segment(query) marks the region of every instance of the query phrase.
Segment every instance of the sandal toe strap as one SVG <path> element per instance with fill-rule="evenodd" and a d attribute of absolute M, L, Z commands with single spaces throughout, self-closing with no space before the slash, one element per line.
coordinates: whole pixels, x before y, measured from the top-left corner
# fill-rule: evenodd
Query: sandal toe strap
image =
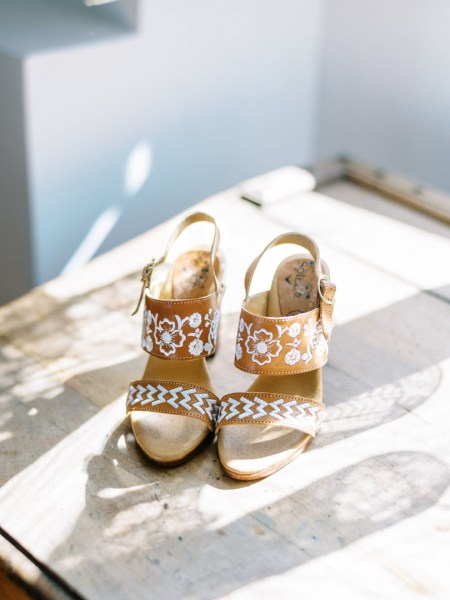
<path fill-rule="evenodd" d="M 316 436 L 324 409 L 324 405 L 309 399 L 305 399 L 298 396 L 278 395 L 274 393 L 256 393 L 246 392 L 244 393 L 230 394 L 223 397 L 220 404 L 216 430 L 228 425 L 270 425 L 283 426 L 297 429 L 312 436 Z"/>
<path fill-rule="evenodd" d="M 208 389 L 191 384 L 174 381 L 148 380 L 137 380 L 130 384 L 126 405 L 127 412 L 138 411 L 147 411 L 186 416 L 202 420 L 212 432 L 214 427 L 219 399 Z"/>

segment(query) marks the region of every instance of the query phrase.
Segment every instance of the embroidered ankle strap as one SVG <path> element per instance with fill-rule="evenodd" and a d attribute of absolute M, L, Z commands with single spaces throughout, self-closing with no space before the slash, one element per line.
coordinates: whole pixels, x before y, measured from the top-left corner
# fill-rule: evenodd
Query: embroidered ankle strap
<path fill-rule="evenodd" d="M 216 349 L 220 310 L 220 306 L 223 290 L 219 290 L 201 298 L 177 300 L 162 300 L 146 295 L 143 321 L 142 346 L 145 351 L 160 358 L 182 360 L 187 360 L 210 356 Z"/>

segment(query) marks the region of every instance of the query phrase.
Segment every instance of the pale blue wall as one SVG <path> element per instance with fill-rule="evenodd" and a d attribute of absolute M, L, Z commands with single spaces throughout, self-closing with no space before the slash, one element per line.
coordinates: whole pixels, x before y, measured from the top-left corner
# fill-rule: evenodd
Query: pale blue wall
<path fill-rule="evenodd" d="M 321 47 L 322 59 L 320 78 L 318 138 L 317 145 L 318 157 L 325 158 L 344 152 L 374 166 L 392 170 L 450 192 L 450 2 L 446 0 L 364 0 L 326 0 Z"/>
<path fill-rule="evenodd" d="M 310 162 L 313 143 L 318 29 L 320 22 L 320 4 L 315 0 L 285 0 L 282 11 L 277 0 L 217 0 L 208 3 L 203 0 L 151 0 L 141 3 L 137 34 L 110 41 L 36 53 L 25 60 L 27 124 L 36 283 L 58 275 L 79 247 L 93 223 L 107 211 L 105 219 L 121 216 L 97 251 L 104 251 L 147 229 L 193 203 L 240 180 L 285 164 Z M 149 144 L 152 155 L 152 172 L 142 188 L 132 196 L 124 191 L 124 178 L 128 157 L 137 144 Z"/>
<path fill-rule="evenodd" d="M 31 226 L 26 156 L 26 143 L 24 117 L 23 65 L 21 59 L 0 52 L 0 304 L 27 291 L 34 284 L 34 275 L 32 267 Z"/>
<path fill-rule="evenodd" d="M 275 0 L 124 0 L 90 10 L 79 0 L 0 0 L 0 69 L 0 250 L 0 302 L 60 273 L 74 257 L 80 262 L 91 252 L 101 252 L 121 243 L 208 195 L 258 173 L 289 163 L 306 164 L 344 152 L 374 165 L 398 171 L 450 191 L 449 45 L 450 5 L 446 0 L 400 0 L 394 3 L 383 0 L 284 0 L 281 4 Z M 151 176 L 131 191 L 126 185 L 126 170 L 137 147 L 137 168 L 151 158 Z M 14 269 L 15 283 L 4 275 Z"/>
<path fill-rule="evenodd" d="M 45 215 L 39 198 L 43 194 L 35 183 L 44 176 L 33 168 L 42 154 L 45 138 L 41 145 L 33 146 L 33 132 L 40 122 L 41 111 L 32 104 L 33 84 L 30 74 L 30 63 L 39 56 L 57 56 L 65 48 L 75 49 L 91 45 L 93 40 L 106 42 L 121 39 L 134 33 L 137 4 L 135 0 L 126 0 L 100 8 L 87 9 L 81 0 L 0 0 L 0 304 L 23 293 L 43 280 L 41 271 L 47 272 L 47 278 L 58 272 L 58 268 L 47 270 L 43 263 L 43 252 L 58 257 L 67 256 L 71 251 L 69 236 L 60 236 L 61 227 L 55 227 L 53 219 L 57 211 L 49 210 Z M 68 73 L 59 80 L 52 80 L 44 100 L 46 107 L 54 106 L 58 88 L 64 85 Z M 55 157 L 46 177 L 58 181 L 58 157 Z M 89 226 L 80 219 L 73 229 Z M 56 122 L 46 125 L 49 137 L 53 128 Z M 69 154 L 71 149 L 63 146 L 59 154 Z M 39 222 L 43 224 L 44 232 L 38 236 Z M 57 195 L 63 206 L 61 188 Z M 83 111 L 83 98 L 77 97 Z M 59 181 L 64 188 L 66 183 L 62 177 Z"/>

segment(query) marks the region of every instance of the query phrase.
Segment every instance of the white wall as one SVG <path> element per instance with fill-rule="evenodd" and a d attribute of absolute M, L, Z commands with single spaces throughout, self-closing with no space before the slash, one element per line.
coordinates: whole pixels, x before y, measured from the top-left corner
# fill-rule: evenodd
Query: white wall
<path fill-rule="evenodd" d="M 374 165 L 401 172 L 450 191 L 450 3 L 446 0 L 283 0 L 213 0 L 124 0 L 92 10 L 73 0 L 0 0 L 0 60 L 3 49 L 10 55 L 0 62 L 0 246 L 0 303 L 82 261 L 124 241 L 208 195 L 258 173 L 289 163 L 308 164 L 343 152 Z M 14 267 L 15 283 L 4 275 Z M 22 27 L 31 13 L 34 26 Z"/>
<path fill-rule="evenodd" d="M 42 178 L 42 173 L 36 173 L 33 168 L 37 159 L 32 146 L 33 116 L 30 109 L 32 90 L 27 59 L 31 55 L 59 53 L 61 45 L 75 47 L 97 40 L 117 40 L 133 32 L 136 0 L 126 0 L 101 8 L 87 9 L 80 0 L 0 0 L 0 304 L 25 292 L 40 281 L 39 272 L 42 250 L 37 232 L 37 220 L 39 216 L 47 231 L 43 245 L 51 245 L 51 252 L 55 257 L 68 252 L 65 238 L 58 235 L 60 227 L 55 227 L 53 222 L 54 212 L 51 206 L 48 214 L 44 218 L 36 201 L 35 178 Z M 45 100 L 46 106 L 52 106 L 58 81 L 52 81 Z M 58 179 L 58 161 L 56 158 L 49 167 L 48 178 Z M 65 148 L 59 153 L 69 153 L 71 148 Z M 53 124 L 47 124 L 47 134 L 51 129 Z M 59 200 L 64 196 L 60 189 Z M 64 86 L 64 76 L 59 83 Z M 82 106 L 84 99 L 78 98 Z M 41 117 L 38 110 L 37 121 Z M 36 148 L 37 155 L 41 149 Z"/>
<path fill-rule="evenodd" d="M 141 232 L 204 197 L 251 176 L 288 163 L 310 162 L 315 134 L 313 129 L 317 78 L 318 44 L 321 2 L 314 0 L 285 0 L 281 9 L 278 0 L 214 0 L 148 0 L 141 2 L 138 34 L 107 42 L 37 53 L 27 58 L 25 68 L 27 91 L 27 132 L 29 155 L 36 283 L 59 274 L 80 246 L 93 223 L 97 224 L 88 241 L 113 227 L 97 251 L 105 250 Z M 130 155 L 138 145 L 137 167 L 151 150 L 153 170 L 141 189 L 127 190 L 124 181 Z"/>
<path fill-rule="evenodd" d="M 322 57 L 317 150 L 318 157 L 327 158 L 339 153 L 345 153 L 375 166 L 394 170 L 426 183 L 450 191 L 450 1 L 443 0 L 326 0 L 322 37 Z"/>

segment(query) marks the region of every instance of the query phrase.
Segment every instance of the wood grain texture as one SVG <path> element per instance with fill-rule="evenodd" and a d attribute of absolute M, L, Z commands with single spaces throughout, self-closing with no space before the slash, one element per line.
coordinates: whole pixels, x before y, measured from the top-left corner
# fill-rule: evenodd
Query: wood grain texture
<path fill-rule="evenodd" d="M 207 361 L 217 391 L 222 394 L 246 389 L 254 377 L 233 368 L 234 345 L 246 266 L 274 236 L 293 228 L 315 237 L 337 285 L 335 328 L 330 347 L 330 360 L 324 371 L 324 400 L 328 408 L 319 436 L 304 456 L 268 479 L 248 484 L 227 479 L 223 474 L 213 445 L 182 467 L 166 471 L 152 466 L 137 449 L 124 413 L 127 383 L 141 376 L 146 359 L 140 348 L 140 319 L 129 317 L 139 291 L 139 270 L 152 254 L 159 255 L 175 221 L 167 223 L 97 259 L 76 275 L 59 278 L 0 309 L 0 482 L 0 522 L 3 528 L 41 563 L 48 566 L 81 595 L 90 599 L 220 599 L 327 597 L 349 600 L 364 598 L 448 599 L 449 506 L 450 287 L 448 230 L 414 214 L 412 222 L 384 204 L 384 200 L 346 183 L 323 194 L 307 193 L 261 210 L 243 201 L 233 188 L 198 205 L 219 221 L 227 264 L 227 284 L 217 356 Z M 277 248 L 265 259 L 255 276 L 254 289 L 266 287 L 284 250 Z M 0 545 L 0 558 L 9 551 Z"/>
<path fill-rule="evenodd" d="M 13 581 L 7 573 L 0 569 L 0 589 L 1 597 L 5 600 L 30 600 L 31 598 L 17 583 Z"/>
<path fill-rule="evenodd" d="M 81 600 L 76 591 L 69 588 L 60 581 L 56 575 L 48 570 L 45 565 L 40 565 L 22 548 L 12 543 L 12 542 L 3 529 L 0 533 L 0 599 L 5 600 L 27 600 L 32 598 L 39 600 Z"/>

